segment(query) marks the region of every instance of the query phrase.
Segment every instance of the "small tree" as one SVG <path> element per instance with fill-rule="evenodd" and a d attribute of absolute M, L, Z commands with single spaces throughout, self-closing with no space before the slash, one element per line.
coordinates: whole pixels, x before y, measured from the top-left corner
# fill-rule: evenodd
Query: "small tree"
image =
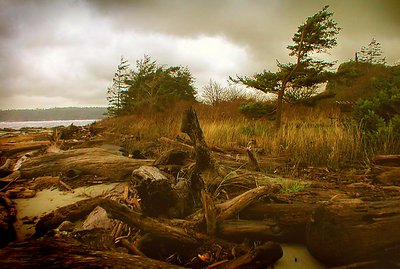
<path fill-rule="evenodd" d="M 109 116 L 118 116 L 122 114 L 123 108 L 123 97 L 129 87 L 126 83 L 127 76 L 129 75 L 129 64 L 127 60 L 125 60 L 121 56 L 121 60 L 114 75 L 113 80 L 112 86 L 107 88 L 107 99 L 109 104 L 107 108 L 107 112 Z"/>
<path fill-rule="evenodd" d="M 386 60 L 384 56 L 383 58 L 383 51 L 381 47 L 381 44 L 373 38 L 372 38 L 371 42 L 367 45 L 369 46 L 364 46 L 362 47 L 360 52 L 358 52 L 357 57 L 359 62 L 362 62 L 372 64 L 386 64 Z"/>
<path fill-rule="evenodd" d="M 309 92 L 314 86 L 320 83 L 326 82 L 331 73 L 326 69 L 333 66 L 333 63 L 312 58 L 316 53 L 327 52 L 325 51 L 337 45 L 336 36 L 340 29 L 337 24 L 333 19 L 333 13 L 327 10 L 329 6 L 325 6 L 322 10 L 307 19 L 305 23 L 299 26 L 297 31 L 292 39 L 294 43 L 287 47 L 290 51 L 289 55 L 296 57 L 296 62 L 284 64 L 277 62 L 278 72 L 265 71 L 250 77 L 237 77 L 236 79 L 230 78 L 233 82 L 244 84 L 249 87 L 255 88 L 264 92 L 269 92 L 277 94 L 277 105 L 275 126 L 278 130 L 281 124 L 282 108 L 283 101 L 292 101 L 285 92 L 290 88 L 289 92 L 292 97 L 306 97 L 310 94 L 301 94 L 293 95 L 294 91 L 298 93 L 305 90 Z"/>
<path fill-rule="evenodd" d="M 222 87 L 219 83 L 214 81 L 211 79 L 208 84 L 204 86 L 201 96 L 205 103 L 214 106 L 226 101 L 226 88 Z"/>

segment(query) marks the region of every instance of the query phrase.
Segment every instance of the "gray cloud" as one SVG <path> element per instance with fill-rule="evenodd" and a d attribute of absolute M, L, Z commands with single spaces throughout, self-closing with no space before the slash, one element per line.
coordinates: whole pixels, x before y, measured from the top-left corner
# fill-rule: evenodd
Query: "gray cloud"
<path fill-rule="evenodd" d="M 231 0 L 211 1 L 157 0 L 117 1 L 49 1 L 22 1 L 0 0 L 0 108 L 47 107 L 77 105 L 106 105 L 106 91 L 121 55 L 128 59 L 132 65 L 146 53 L 162 64 L 188 66 L 196 80 L 196 85 L 199 90 L 212 78 L 223 83 L 232 74 L 250 75 L 263 69 L 275 69 L 275 58 L 283 62 L 290 60 L 286 47 L 301 23 L 328 3 L 335 14 L 335 18 L 343 29 L 339 35 L 337 46 L 327 58 L 341 62 L 352 58 L 355 51 L 375 37 L 381 43 L 389 64 L 400 60 L 399 50 L 400 44 L 400 18 L 397 13 L 400 8 L 399 0 L 313 0 L 307 1 L 285 0 L 255 0 L 251 1 Z"/>

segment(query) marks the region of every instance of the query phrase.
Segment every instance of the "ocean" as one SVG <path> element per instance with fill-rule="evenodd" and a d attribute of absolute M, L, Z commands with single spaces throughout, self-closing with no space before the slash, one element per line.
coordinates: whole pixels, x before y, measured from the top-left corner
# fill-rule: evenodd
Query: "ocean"
<path fill-rule="evenodd" d="M 39 121 L 26 121 L 4 122 L 0 122 L 0 129 L 5 128 L 16 129 L 20 129 L 26 127 L 40 128 L 40 127 L 44 128 L 48 128 L 60 126 L 68 126 L 72 124 L 76 125 L 77 126 L 82 126 L 90 124 L 96 121 L 99 121 L 99 119 L 88 119 L 86 120 L 61 120 Z"/>

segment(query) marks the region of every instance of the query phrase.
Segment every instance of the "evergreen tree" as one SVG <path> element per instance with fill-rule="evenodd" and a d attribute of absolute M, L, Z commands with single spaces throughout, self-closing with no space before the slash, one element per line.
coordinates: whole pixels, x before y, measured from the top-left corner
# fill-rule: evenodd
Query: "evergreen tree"
<path fill-rule="evenodd" d="M 129 87 L 126 83 L 127 78 L 129 75 L 129 64 L 127 60 L 124 60 L 122 56 L 121 59 L 113 78 L 112 86 L 107 89 L 107 99 L 109 104 L 107 110 L 108 116 L 120 116 L 123 111 L 123 105 L 124 97 Z"/>
<path fill-rule="evenodd" d="M 368 46 L 363 46 L 358 54 L 358 58 L 359 62 L 362 62 L 372 64 L 385 64 L 386 60 L 384 56 L 383 58 L 383 51 L 381 47 L 381 44 L 373 38 L 372 39 Z"/>
<path fill-rule="evenodd" d="M 264 92 L 269 92 L 277 94 L 276 120 L 275 125 L 278 130 L 281 124 L 282 106 L 283 101 L 294 101 L 310 97 L 314 92 L 315 85 L 326 82 L 331 73 L 326 69 L 333 66 L 333 63 L 311 58 L 317 53 L 323 52 L 337 45 L 336 36 L 340 29 L 337 24 L 333 19 L 333 13 L 327 10 L 329 6 L 325 6 L 322 10 L 307 19 L 305 23 L 299 26 L 297 31 L 292 39 L 294 43 L 287 47 L 290 51 L 289 55 L 296 57 L 295 63 L 290 63 L 284 64 L 277 62 L 279 70 L 276 72 L 266 71 L 256 74 L 251 77 L 237 77 L 236 79 L 230 78 L 233 82 L 240 83 L 249 87 L 255 88 Z"/>
<path fill-rule="evenodd" d="M 149 56 L 145 55 L 143 59 L 136 62 L 136 70 L 132 70 L 126 83 L 129 87 L 124 97 L 124 112 L 128 113 L 145 108 L 160 110 L 164 109 L 169 104 L 177 99 L 190 100 L 195 100 L 195 90 L 193 84 L 194 80 L 189 70 L 180 66 L 176 66 L 170 67 L 158 65 L 155 60 L 153 62 Z"/>

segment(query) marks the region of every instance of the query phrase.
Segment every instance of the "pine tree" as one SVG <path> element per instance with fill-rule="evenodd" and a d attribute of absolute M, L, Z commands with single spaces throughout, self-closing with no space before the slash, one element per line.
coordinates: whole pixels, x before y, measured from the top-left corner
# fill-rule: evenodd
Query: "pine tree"
<path fill-rule="evenodd" d="M 294 63 L 283 64 L 278 62 L 277 65 L 279 69 L 277 72 L 266 71 L 256 74 L 251 77 L 238 77 L 235 79 L 230 78 L 233 82 L 240 83 L 246 86 L 260 90 L 265 92 L 277 94 L 276 122 L 275 123 L 276 128 L 279 129 L 281 124 L 282 106 L 283 101 L 291 102 L 290 99 L 307 98 L 313 94 L 315 85 L 326 82 L 330 74 L 327 68 L 332 67 L 334 63 L 319 60 L 312 57 L 317 53 L 325 52 L 337 45 L 336 36 L 340 29 L 337 24 L 333 19 L 333 12 L 328 11 L 329 6 L 325 6 L 321 11 L 306 19 L 305 23 L 299 26 L 297 31 L 292 38 L 294 44 L 287 46 L 290 51 L 289 55 L 296 58 Z"/>
<path fill-rule="evenodd" d="M 130 73 L 129 68 L 129 64 L 127 60 L 124 60 L 122 56 L 121 59 L 113 78 L 112 86 L 107 89 L 107 99 L 109 104 L 107 110 L 109 116 L 118 116 L 122 114 L 123 110 L 124 95 L 125 95 L 129 86 L 125 83 Z"/>
<path fill-rule="evenodd" d="M 372 39 L 368 46 L 363 46 L 360 51 L 358 55 L 359 55 L 358 59 L 360 63 L 361 62 L 372 64 L 386 64 L 386 60 L 384 56 L 383 58 L 383 51 L 381 47 L 381 44 L 373 38 Z"/>

